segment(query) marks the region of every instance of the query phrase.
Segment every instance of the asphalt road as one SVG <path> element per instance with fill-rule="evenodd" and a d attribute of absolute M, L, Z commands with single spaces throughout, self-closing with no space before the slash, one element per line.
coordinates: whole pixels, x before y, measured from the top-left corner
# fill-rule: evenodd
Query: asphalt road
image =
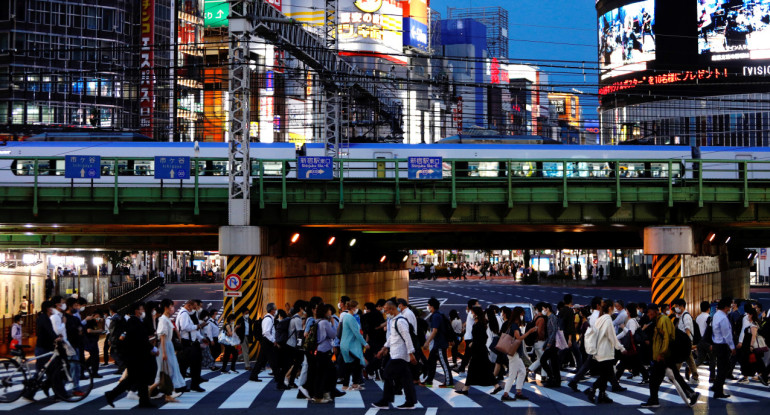
<path fill-rule="evenodd" d="M 411 412 L 422 415 L 451 414 L 482 414 L 482 410 L 489 409 L 506 413 L 525 411 L 529 415 L 550 414 L 581 415 L 617 415 L 618 410 L 629 413 L 702 414 L 743 413 L 747 414 L 764 413 L 770 394 L 770 389 L 754 381 L 748 385 L 728 384 L 727 388 L 734 396 L 728 401 L 708 398 L 708 374 L 701 368 L 702 383 L 696 388 L 703 395 L 693 410 L 684 405 L 670 384 L 663 384 L 660 396 L 662 407 L 655 411 L 640 409 L 639 405 L 648 398 L 647 386 L 637 384 L 640 378 L 620 380 L 629 391 L 610 395 L 616 404 L 594 405 L 582 394 L 574 394 L 566 386 L 555 390 L 543 388 L 539 382 L 526 384 L 524 393 L 530 401 L 500 402 L 501 393 L 494 396 L 488 394 L 490 387 L 472 389 L 468 396 L 459 395 L 448 389 L 417 387 L 419 408 Z M 158 401 L 161 413 L 180 414 L 190 410 L 201 413 L 246 414 L 262 413 L 283 414 L 312 413 L 316 415 L 337 413 L 341 410 L 354 415 L 375 415 L 379 412 L 393 412 L 371 408 L 371 404 L 381 398 L 382 384 L 368 380 L 364 392 L 352 392 L 328 405 L 318 405 L 296 398 L 296 391 L 279 392 L 272 381 L 248 382 L 248 376 L 238 364 L 239 373 L 227 375 L 205 371 L 203 376 L 210 381 L 203 385 L 206 393 L 188 393 L 180 398 L 181 403 L 167 404 Z M 418 305 L 433 296 L 443 300 L 442 310 L 456 309 L 463 312 L 468 298 L 477 298 L 485 305 L 506 302 L 537 302 L 542 300 L 556 303 L 568 292 L 573 294 L 576 304 L 586 303 L 595 295 L 610 298 L 621 298 L 628 301 L 649 301 L 649 291 L 644 289 L 628 289 L 564 288 L 514 285 L 506 281 L 441 281 L 413 282 L 410 288 L 410 300 Z M 95 388 L 85 401 L 73 404 L 57 402 L 39 395 L 40 401 L 33 403 L 18 401 L 12 404 L 0 404 L 0 411 L 18 411 L 24 413 L 85 413 L 134 410 L 139 401 L 122 398 L 116 402 L 117 409 L 108 407 L 102 393 L 113 388 L 117 377 L 112 366 L 100 369 L 105 378 L 96 383 Z M 171 298 L 180 306 L 186 298 L 199 298 L 215 307 L 222 305 L 221 292 L 218 285 L 199 285 L 171 285 L 154 295 L 152 299 Z M 462 380 L 465 374 L 455 374 L 455 380 Z M 571 372 L 563 372 L 563 378 L 571 378 Z M 760 293 L 759 298 L 770 297 L 768 293 Z M 437 381 L 443 381 L 443 374 L 438 374 Z M 587 387 L 588 382 L 583 382 L 581 389 Z"/>

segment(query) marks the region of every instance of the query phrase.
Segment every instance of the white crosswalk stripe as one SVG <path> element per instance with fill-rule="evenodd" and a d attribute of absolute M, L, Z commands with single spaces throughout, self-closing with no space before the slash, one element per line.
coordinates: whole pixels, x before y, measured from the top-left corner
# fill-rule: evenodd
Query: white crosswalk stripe
<path fill-rule="evenodd" d="M 249 381 L 242 386 L 229 396 L 227 400 L 219 406 L 219 409 L 248 409 L 257 397 L 270 382 L 253 382 Z"/>
<path fill-rule="evenodd" d="M 413 306 L 419 309 L 428 310 L 428 301 L 431 299 L 428 297 L 409 297 L 408 301 L 410 306 Z M 437 299 L 441 305 L 445 304 L 448 300 L 447 298 L 437 298 Z"/>

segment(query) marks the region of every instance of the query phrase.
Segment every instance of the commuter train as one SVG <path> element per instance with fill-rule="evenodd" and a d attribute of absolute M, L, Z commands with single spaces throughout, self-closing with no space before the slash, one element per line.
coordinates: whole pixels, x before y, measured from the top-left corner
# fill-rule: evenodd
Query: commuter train
<path fill-rule="evenodd" d="M 521 180 L 532 177 L 551 178 L 567 177 L 588 179 L 613 177 L 617 174 L 624 179 L 653 179 L 658 178 L 693 179 L 700 173 L 694 160 L 702 160 L 703 179 L 741 179 L 747 175 L 751 179 L 770 179 L 770 153 L 770 148 L 659 146 L 605 146 L 486 144 L 350 144 L 345 149 L 343 176 L 347 178 L 386 178 L 395 176 L 395 159 L 404 160 L 410 157 L 443 157 L 443 177 L 451 176 L 453 165 L 457 177 L 513 177 Z M 34 183 L 34 158 L 38 159 L 38 184 L 42 186 L 70 185 L 70 179 L 64 178 L 64 160 L 53 158 L 71 155 L 101 155 L 101 178 L 93 180 L 94 186 L 114 186 L 114 173 L 127 178 L 118 180 L 122 186 L 139 186 L 154 182 L 154 160 L 131 160 L 124 157 L 180 156 L 199 157 L 198 174 L 199 186 L 216 187 L 227 184 L 228 143 L 156 142 L 115 142 L 95 141 L 81 142 L 0 142 L 0 186 L 28 186 Z M 327 155 L 323 144 L 307 144 L 298 152 L 292 143 L 251 143 L 252 175 L 257 177 L 259 161 L 266 177 L 280 177 L 284 167 L 289 178 L 296 177 L 296 156 L 301 155 L 315 157 Z M 399 177 L 408 178 L 407 162 L 399 162 Z M 748 163 L 744 171 L 735 161 L 757 160 L 769 163 Z M 90 185 L 90 181 L 76 180 L 76 185 Z M 182 186 L 193 186 L 193 180 L 185 180 Z M 292 160 L 284 164 L 277 160 Z"/>

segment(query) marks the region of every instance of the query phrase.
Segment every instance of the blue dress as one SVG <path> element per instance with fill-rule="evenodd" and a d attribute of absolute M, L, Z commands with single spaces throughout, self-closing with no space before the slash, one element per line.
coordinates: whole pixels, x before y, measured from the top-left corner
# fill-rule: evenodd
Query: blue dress
<path fill-rule="evenodd" d="M 175 389 L 185 387 L 186 383 L 180 371 L 178 362 L 172 342 L 174 326 L 168 317 L 163 315 L 159 318 L 156 333 L 160 341 L 161 335 L 165 335 L 167 340 L 165 344 L 167 359 L 164 364 L 161 352 L 157 357 L 157 362 L 158 370 L 156 376 L 156 383 L 159 382 L 160 374 L 164 367 L 171 378 Z"/>

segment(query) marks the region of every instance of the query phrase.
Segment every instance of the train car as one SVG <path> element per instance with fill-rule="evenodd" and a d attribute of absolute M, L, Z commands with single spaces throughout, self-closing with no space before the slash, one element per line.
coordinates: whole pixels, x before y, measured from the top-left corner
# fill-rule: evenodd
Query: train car
<path fill-rule="evenodd" d="M 702 166 L 704 179 L 743 179 L 746 174 L 749 179 L 770 179 L 770 163 L 746 163 L 746 169 L 744 170 L 739 163 L 735 163 L 735 161 L 757 161 L 770 162 L 770 148 L 762 147 L 698 147 L 699 155 L 697 158 L 704 160 Z"/>
<path fill-rule="evenodd" d="M 537 177 L 554 178 L 563 177 L 566 163 L 566 177 L 587 178 L 614 177 L 616 169 L 623 178 L 653 178 L 668 177 L 669 161 L 671 159 L 671 178 L 683 178 L 692 173 L 692 165 L 686 162 L 693 157 L 691 148 L 686 146 L 642 146 L 631 147 L 571 145 L 548 146 L 536 145 L 447 144 L 350 144 L 347 156 L 351 161 L 346 163 L 345 177 L 378 178 L 395 177 L 395 163 L 387 161 L 397 159 L 403 160 L 409 157 L 441 156 L 444 160 L 443 172 L 445 177 L 451 176 L 452 160 L 465 160 L 455 162 L 455 170 L 460 177 L 506 177 L 509 170 L 514 177 Z M 308 156 L 325 156 L 323 144 L 307 144 L 305 150 Z M 399 177 L 407 177 L 407 167 L 405 162 L 399 164 Z M 374 159 L 383 161 L 370 162 L 354 161 L 358 159 Z"/>
<path fill-rule="evenodd" d="M 54 157 L 78 155 L 93 155 L 101 157 L 101 177 L 93 180 L 94 186 L 114 186 L 114 174 L 127 177 L 119 179 L 121 186 L 139 186 L 158 182 L 154 177 L 154 160 L 131 160 L 126 157 L 183 156 L 202 159 L 198 164 L 199 186 L 212 187 L 226 186 L 228 181 L 228 143 L 199 143 L 186 142 L 9 142 L 0 148 L 0 184 L 7 186 L 28 186 L 34 183 L 34 159 L 38 158 L 38 185 L 43 186 L 55 186 L 68 185 L 72 182 L 65 177 L 65 161 Z M 296 154 L 295 146 L 291 143 L 252 143 L 250 154 L 252 161 L 252 175 L 258 175 L 258 159 L 266 160 L 263 165 L 265 175 L 280 176 L 282 167 L 281 162 L 268 160 L 294 159 Z M 194 180 L 183 180 L 182 186 L 194 186 Z M 85 183 L 84 179 L 75 182 Z M 218 157 L 222 160 L 210 160 Z M 191 170 L 191 177 L 195 175 Z"/>
<path fill-rule="evenodd" d="M 461 134 L 439 140 L 436 144 L 495 144 L 516 145 L 539 144 L 552 144 L 561 145 L 562 143 L 556 140 L 547 137 L 532 135 L 518 135 L 514 136 L 506 135 L 487 135 Z"/>

